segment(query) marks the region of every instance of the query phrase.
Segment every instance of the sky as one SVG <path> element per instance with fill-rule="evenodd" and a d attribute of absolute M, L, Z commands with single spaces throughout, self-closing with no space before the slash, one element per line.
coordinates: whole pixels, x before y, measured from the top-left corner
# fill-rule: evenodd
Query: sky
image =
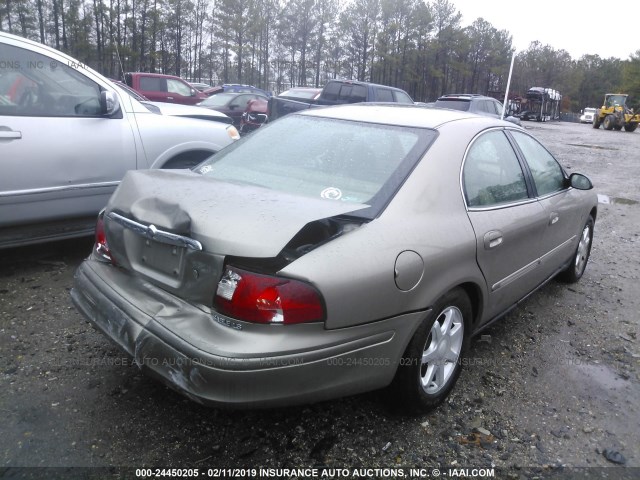
<path fill-rule="evenodd" d="M 512 35 L 513 45 L 517 53 L 527 49 L 530 43 L 536 40 L 557 50 L 565 49 L 575 61 L 585 54 L 596 54 L 603 58 L 615 57 L 624 60 L 640 49 L 640 0 L 620 0 L 613 2 L 588 0 L 449 0 L 463 16 L 461 26 L 469 26 L 480 16 L 498 30 L 506 30 Z"/>

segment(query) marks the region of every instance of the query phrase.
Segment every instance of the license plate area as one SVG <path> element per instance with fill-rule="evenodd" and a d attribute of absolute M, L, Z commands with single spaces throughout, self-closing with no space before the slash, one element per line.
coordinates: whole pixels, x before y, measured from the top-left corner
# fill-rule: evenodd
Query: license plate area
<path fill-rule="evenodd" d="M 177 246 L 160 243 L 151 239 L 143 239 L 139 259 L 141 266 L 176 279 L 180 278 L 183 268 L 185 252 L 185 248 Z"/>

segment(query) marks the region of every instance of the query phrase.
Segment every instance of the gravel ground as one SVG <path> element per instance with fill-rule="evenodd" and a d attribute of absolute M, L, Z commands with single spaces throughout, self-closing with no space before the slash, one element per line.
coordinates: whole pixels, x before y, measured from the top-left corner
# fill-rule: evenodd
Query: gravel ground
<path fill-rule="evenodd" d="M 639 329 L 640 221 L 639 158 L 640 133 L 594 130 L 586 124 L 526 123 L 528 130 L 543 141 L 570 171 L 579 171 L 591 177 L 601 198 L 591 261 L 581 282 L 571 286 L 553 281 L 475 340 L 468 364 L 448 401 L 429 415 L 407 416 L 391 407 L 379 392 L 301 407 L 244 412 L 210 409 L 199 406 L 140 373 L 137 367 L 79 316 L 68 298 L 74 271 L 91 248 L 90 238 L 0 251 L 0 477 L 66 478 L 70 471 L 48 472 L 10 467 L 45 467 L 280 468 L 319 466 L 331 468 L 496 468 L 495 478 L 588 478 L 640 478 L 640 346 Z"/>

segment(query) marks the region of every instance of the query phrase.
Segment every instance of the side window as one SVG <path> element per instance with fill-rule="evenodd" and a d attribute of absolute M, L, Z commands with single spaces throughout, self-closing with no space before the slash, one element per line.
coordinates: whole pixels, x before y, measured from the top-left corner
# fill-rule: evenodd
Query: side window
<path fill-rule="evenodd" d="M 179 81 L 172 79 L 167 79 L 167 91 L 170 93 L 175 93 L 184 96 L 191 96 L 191 88 L 183 83 Z"/>
<path fill-rule="evenodd" d="M 329 82 L 324 88 L 322 95 L 324 100 L 331 101 L 337 101 L 340 90 L 340 82 Z"/>
<path fill-rule="evenodd" d="M 524 155 L 532 175 L 538 195 L 541 196 L 561 190 L 565 187 L 565 178 L 564 173 L 561 167 L 554 157 L 539 143 L 533 138 L 527 135 L 517 131 L 513 131 L 512 134 Z"/>
<path fill-rule="evenodd" d="M 502 131 L 492 131 L 481 136 L 475 140 L 469 150 L 464 164 L 463 175 L 463 187 L 468 207 L 486 207 L 510 203 L 529 198 L 523 172 L 513 149 Z"/>
<path fill-rule="evenodd" d="M 46 56 L 20 48 L 0 43 L 0 115 L 33 116 L 65 116 L 72 117 L 97 116 L 101 114 L 99 86 L 71 67 Z"/>
<path fill-rule="evenodd" d="M 393 94 L 391 90 L 379 88 L 376 92 L 376 101 L 383 102 L 394 102 Z"/>
<path fill-rule="evenodd" d="M 496 101 L 492 101 L 493 105 L 496 114 L 500 115 L 502 114 L 503 106 L 500 102 Z"/>
<path fill-rule="evenodd" d="M 155 77 L 150 77 L 142 76 L 139 83 L 141 91 L 160 92 L 167 92 L 166 83 L 165 78 Z"/>
<path fill-rule="evenodd" d="M 359 85 L 343 85 L 341 89 L 338 98 L 338 103 L 357 103 L 366 101 L 367 90 L 365 86 Z"/>
<path fill-rule="evenodd" d="M 395 98 L 398 103 L 410 104 L 414 104 L 413 100 L 405 93 L 401 91 L 394 91 Z"/>

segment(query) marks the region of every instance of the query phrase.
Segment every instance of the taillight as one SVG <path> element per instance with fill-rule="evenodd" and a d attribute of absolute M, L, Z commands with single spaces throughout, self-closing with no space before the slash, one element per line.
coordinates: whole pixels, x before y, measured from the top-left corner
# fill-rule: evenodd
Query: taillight
<path fill-rule="evenodd" d="M 108 245 L 104 228 L 104 210 L 99 213 L 96 224 L 95 233 L 95 238 L 94 251 L 99 258 L 107 262 L 114 263 Z"/>
<path fill-rule="evenodd" d="M 258 323 L 277 324 L 293 324 L 320 321 L 324 320 L 324 308 L 319 294 L 312 286 L 300 281 L 250 272 L 234 267 L 227 267 L 218 285 L 215 300 L 215 305 L 219 312 L 235 319 Z"/>

